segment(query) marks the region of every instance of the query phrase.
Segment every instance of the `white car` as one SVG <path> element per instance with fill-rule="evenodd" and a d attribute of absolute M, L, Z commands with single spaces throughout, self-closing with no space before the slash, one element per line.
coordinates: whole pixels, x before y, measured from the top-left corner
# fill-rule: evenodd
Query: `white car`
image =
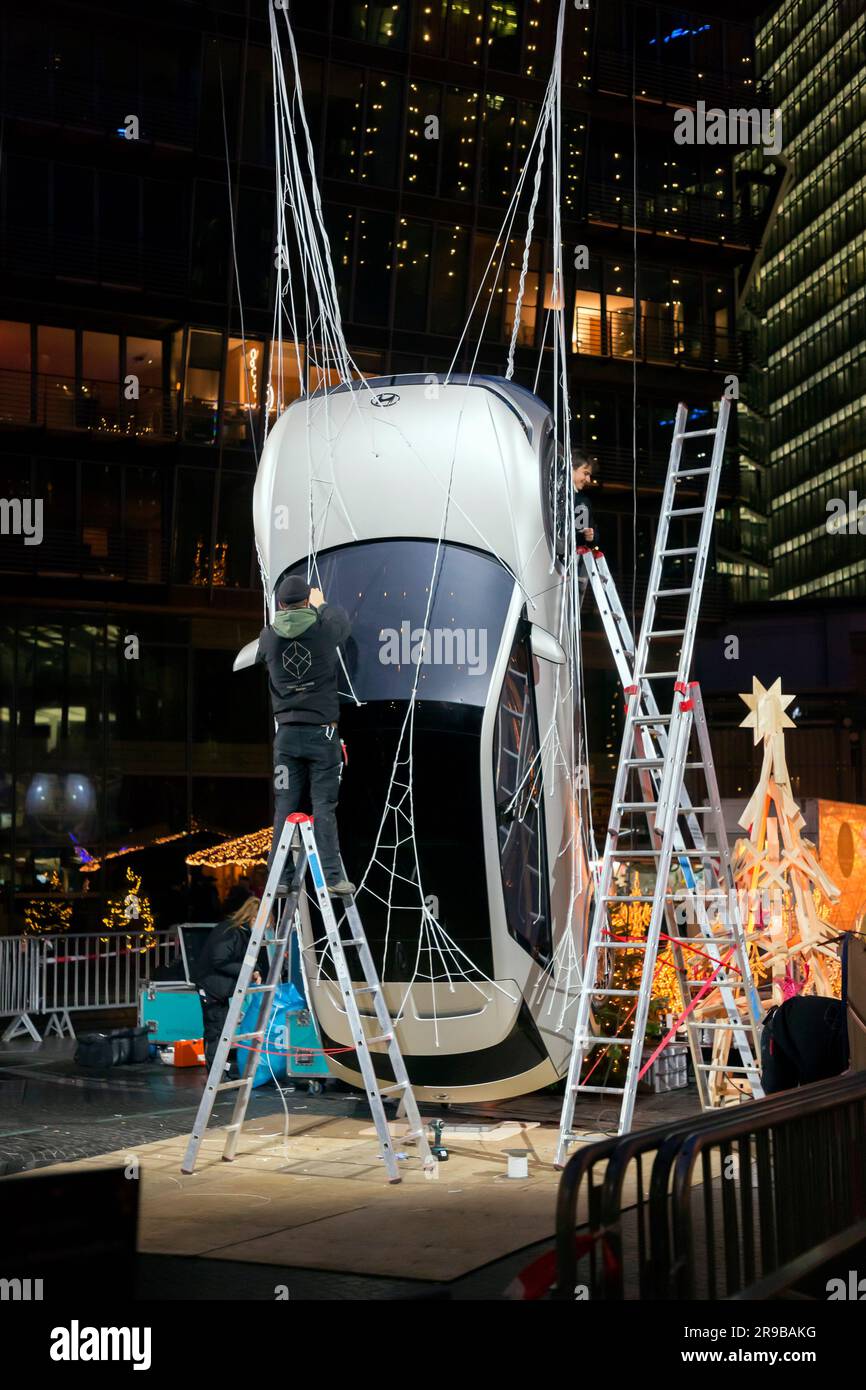
<path fill-rule="evenodd" d="M 271 605 L 275 588 L 287 573 L 302 573 L 349 612 L 353 631 L 343 650 L 341 733 L 347 752 L 338 814 L 342 855 L 349 875 L 359 886 L 357 900 L 416 1094 L 424 1100 L 471 1101 L 526 1093 L 555 1081 L 567 1068 L 589 894 L 570 777 L 576 710 L 560 629 L 564 574 L 555 563 L 548 504 L 554 449 L 551 411 L 532 393 L 502 378 L 405 376 L 354 383 L 296 401 L 279 418 L 267 439 L 254 491 L 255 532 Z M 350 1030 L 308 905 L 304 911 L 304 963 L 309 995 L 327 1049 L 349 1046 Z M 334 1074 L 361 1086 L 360 1073 L 339 1055 L 329 1061 Z M 250 664 L 253 644 L 236 659 L 235 668 Z"/>

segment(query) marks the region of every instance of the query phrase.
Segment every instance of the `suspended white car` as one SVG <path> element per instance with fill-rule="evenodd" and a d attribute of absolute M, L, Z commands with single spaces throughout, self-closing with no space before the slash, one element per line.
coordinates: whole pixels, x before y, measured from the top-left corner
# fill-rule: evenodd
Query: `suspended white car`
<path fill-rule="evenodd" d="M 330 389 L 293 403 L 278 419 L 266 443 L 254 491 L 255 533 L 270 596 L 286 573 L 304 573 L 349 614 L 353 630 L 343 652 L 341 734 L 347 749 L 338 815 L 343 860 L 358 888 L 357 905 L 377 963 L 415 1093 L 427 1100 L 477 1100 L 525 1093 L 555 1081 L 567 1068 L 577 975 L 571 941 L 582 942 L 589 895 L 569 767 L 575 735 L 574 687 L 558 633 L 564 585 L 561 566 L 552 567 L 552 527 L 548 501 L 554 446 L 551 413 L 535 395 L 503 378 L 455 376 L 446 384 L 424 376 L 396 376 Z M 322 959 L 315 922 L 304 908 L 304 965 L 309 994 L 327 1049 L 350 1045 L 348 1026 L 328 961 Z M 360 1074 L 338 1056 L 329 1062 L 334 1074 L 360 1085 Z M 251 649 L 244 649 L 235 668 L 250 664 Z"/>

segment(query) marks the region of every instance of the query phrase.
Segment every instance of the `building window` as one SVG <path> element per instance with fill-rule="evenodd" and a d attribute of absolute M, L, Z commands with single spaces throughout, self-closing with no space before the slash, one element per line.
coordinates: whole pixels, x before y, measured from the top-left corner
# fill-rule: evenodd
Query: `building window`
<path fill-rule="evenodd" d="M 0 325 L 0 420 L 5 422 L 28 423 L 31 417 L 31 339 L 30 324 L 2 321 Z"/>
<path fill-rule="evenodd" d="M 519 68 L 521 43 L 519 9 L 515 0 L 491 0 L 488 16 L 487 57 L 489 66 L 496 69 L 512 72 Z"/>
<path fill-rule="evenodd" d="M 220 476 L 218 522 L 212 581 L 215 586 L 250 589 L 252 582 L 253 552 L 253 489 L 254 479 L 252 475 L 224 471 Z"/>
<path fill-rule="evenodd" d="M 456 227 L 437 227 L 434 244 L 433 279 L 436 290 L 432 297 L 430 331 L 452 335 L 459 335 L 465 321 L 469 239 L 468 228 Z"/>
<path fill-rule="evenodd" d="M 161 340 L 130 336 L 126 339 L 123 402 L 127 433 L 142 435 L 165 435 L 173 432 L 164 386 L 163 371 L 163 345 Z"/>
<path fill-rule="evenodd" d="M 368 0 L 339 0 L 334 11 L 333 28 L 335 34 L 383 47 L 398 48 L 405 46 L 408 0 L 401 0 L 397 3 L 373 3 Z"/>
<path fill-rule="evenodd" d="M 159 583 L 163 581 L 163 537 L 162 476 L 157 469 L 139 467 L 127 467 L 125 471 L 124 518 L 125 523 L 124 538 L 128 579 L 133 582 Z"/>
<path fill-rule="evenodd" d="M 442 159 L 440 197 L 469 200 L 473 195 L 477 142 L 477 131 L 479 100 L 478 93 L 455 88 L 446 88 L 442 129 Z"/>
<path fill-rule="evenodd" d="M 205 444 L 213 444 L 216 437 L 223 335 L 216 332 L 192 329 L 189 334 L 187 357 L 187 368 L 184 386 L 184 439 L 190 442 Z"/>
<path fill-rule="evenodd" d="M 485 203 L 496 204 L 508 203 L 513 193 L 514 183 L 513 174 L 517 111 L 517 102 L 513 99 L 487 93 L 484 98 L 482 113 L 482 133 L 480 157 L 480 200 Z"/>
<path fill-rule="evenodd" d="M 271 355 L 267 393 L 267 406 L 269 414 L 280 413 L 295 400 L 299 398 L 302 392 L 305 358 L 305 346 L 290 339 L 284 339 L 281 344 L 277 339 L 271 342 Z"/>
<path fill-rule="evenodd" d="M 82 335 L 82 359 L 81 378 L 75 422 L 84 429 L 115 432 L 120 430 L 119 393 L 119 338 L 117 334 L 84 331 Z"/>
<path fill-rule="evenodd" d="M 530 246 L 527 272 L 524 279 L 522 300 L 517 338 L 518 345 L 531 346 L 535 343 L 541 256 L 540 244 L 534 240 Z M 519 293 L 524 253 L 524 242 L 514 239 L 510 244 L 506 277 L 506 320 L 505 325 L 506 337 L 512 335 Z"/>
<path fill-rule="evenodd" d="M 394 77 L 387 77 L 377 72 L 368 75 L 360 178 L 365 182 L 376 185 L 393 186 L 396 175 L 396 168 L 403 114 L 402 82 Z"/>
<path fill-rule="evenodd" d="M 243 446 L 256 434 L 260 417 L 264 362 L 264 344 L 260 341 L 229 338 L 223 410 L 223 436 L 225 444 Z"/>
<path fill-rule="evenodd" d="M 400 218 L 397 252 L 397 285 L 395 305 L 395 326 L 423 331 L 426 327 L 426 311 L 431 259 L 432 225 Z"/>
<path fill-rule="evenodd" d="M 175 583 L 197 587 L 209 586 L 212 577 L 211 550 L 214 474 L 208 469 L 180 468 L 177 473 L 176 490 L 176 520 L 175 524 L 173 578 Z"/>
<path fill-rule="evenodd" d="M 335 64 L 330 67 L 328 75 L 327 110 L 324 169 L 326 176 L 355 181 L 359 176 L 363 105 L 363 72 L 359 69 Z"/>
<path fill-rule="evenodd" d="M 574 312 L 572 331 L 572 347 L 575 352 L 590 355 L 600 355 L 602 350 L 601 315 L 601 297 L 599 293 L 579 289 L 575 294 Z"/>
<path fill-rule="evenodd" d="M 441 112 L 442 89 L 439 85 L 427 82 L 413 81 L 409 83 L 408 96 L 405 184 L 413 192 L 435 195 L 438 182 L 438 165 L 441 140 L 433 137 Z"/>
<path fill-rule="evenodd" d="M 542 780 L 534 692 L 534 663 L 525 634 L 514 641 L 500 697 L 494 739 L 494 778 L 501 874 L 509 934 L 540 964 L 550 963 L 552 947 L 542 804 Z"/>
<path fill-rule="evenodd" d="M 190 284 L 193 295 L 198 298 L 220 302 L 224 300 L 228 283 L 230 233 L 228 223 L 228 210 L 225 186 L 198 181 L 195 188 L 195 197 L 192 239 Z"/>

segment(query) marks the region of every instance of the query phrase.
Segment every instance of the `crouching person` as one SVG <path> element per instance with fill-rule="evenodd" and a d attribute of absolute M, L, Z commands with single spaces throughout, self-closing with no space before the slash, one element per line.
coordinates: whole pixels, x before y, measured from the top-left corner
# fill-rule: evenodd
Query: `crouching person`
<path fill-rule="evenodd" d="M 252 926 L 260 906 L 259 898 L 249 897 L 245 903 L 226 920 L 217 924 L 210 933 L 192 965 L 192 974 L 201 999 L 206 1065 L 210 1074 L 220 1038 L 224 1030 L 231 997 L 235 990 L 244 957 L 248 948 Z M 257 984 L 266 979 L 269 967 L 267 954 L 263 947 L 259 954 L 252 981 Z"/>

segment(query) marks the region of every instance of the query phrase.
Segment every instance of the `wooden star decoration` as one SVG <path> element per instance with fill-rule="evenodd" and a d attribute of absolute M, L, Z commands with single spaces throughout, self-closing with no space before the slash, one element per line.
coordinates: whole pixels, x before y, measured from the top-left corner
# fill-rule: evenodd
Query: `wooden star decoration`
<path fill-rule="evenodd" d="M 741 723 L 740 727 L 754 729 L 754 745 L 773 736 L 785 728 L 796 728 L 793 720 L 784 712 L 794 699 L 795 695 L 782 695 L 781 678 L 777 678 L 769 689 L 764 688 L 761 682 L 753 675 L 752 682 L 753 688 L 751 694 L 740 693 L 739 697 L 744 701 L 750 712 Z"/>

